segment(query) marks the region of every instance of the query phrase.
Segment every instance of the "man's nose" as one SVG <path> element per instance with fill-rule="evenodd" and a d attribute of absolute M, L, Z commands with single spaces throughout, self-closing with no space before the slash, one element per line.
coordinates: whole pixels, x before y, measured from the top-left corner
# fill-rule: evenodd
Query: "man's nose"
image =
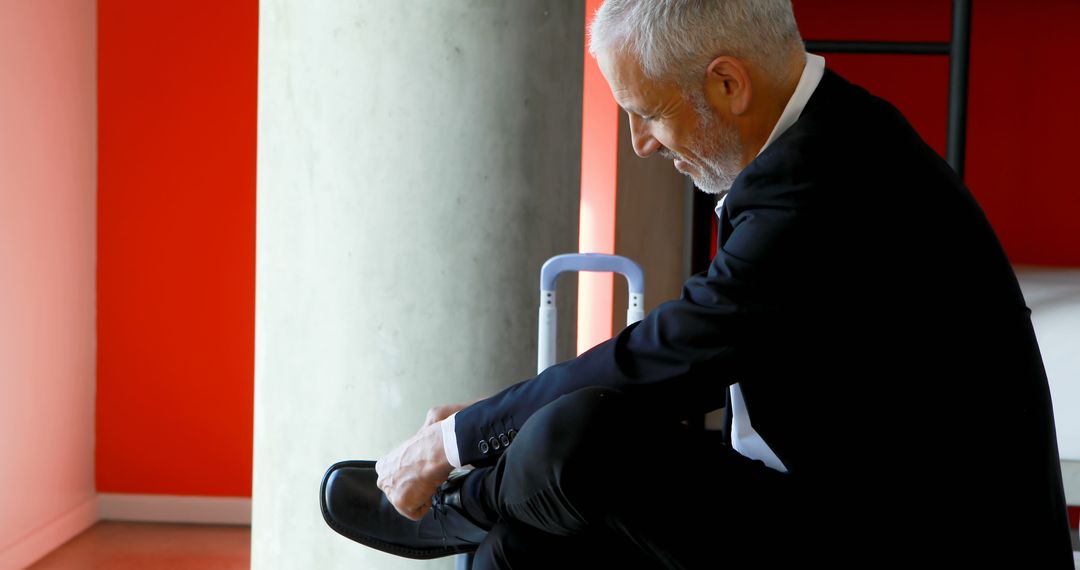
<path fill-rule="evenodd" d="M 661 146 L 659 142 L 652 134 L 647 122 L 634 114 L 630 114 L 630 125 L 632 145 L 636 154 L 640 157 L 645 158 L 655 153 Z"/>

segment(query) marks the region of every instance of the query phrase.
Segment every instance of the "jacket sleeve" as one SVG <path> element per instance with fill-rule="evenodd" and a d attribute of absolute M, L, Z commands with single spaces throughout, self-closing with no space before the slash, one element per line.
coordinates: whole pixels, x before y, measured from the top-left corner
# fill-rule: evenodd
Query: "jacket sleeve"
<path fill-rule="evenodd" d="M 744 188 L 740 200 L 732 190 L 721 216 L 718 252 L 707 272 L 692 277 L 685 283 L 679 299 L 660 304 L 641 321 L 625 328 L 618 335 L 573 359 L 553 366 L 535 377 L 516 384 L 457 413 L 455 432 L 462 464 L 484 465 L 501 455 L 522 425 L 536 410 L 560 396 L 590 386 L 612 387 L 648 401 L 658 414 L 681 420 L 723 406 L 728 385 L 738 381 L 752 347 L 758 344 L 782 314 L 782 285 L 801 221 L 798 197 L 803 194 L 782 186 L 768 185 L 761 189 Z"/>

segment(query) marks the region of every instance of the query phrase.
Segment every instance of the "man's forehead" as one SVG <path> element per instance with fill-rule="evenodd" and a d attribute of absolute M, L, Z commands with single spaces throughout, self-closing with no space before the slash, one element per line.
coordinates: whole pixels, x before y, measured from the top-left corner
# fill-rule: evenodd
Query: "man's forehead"
<path fill-rule="evenodd" d="M 623 50 L 616 51 L 597 54 L 597 60 L 602 72 L 610 83 L 631 84 L 639 84 L 647 80 L 637 58 Z"/>
<path fill-rule="evenodd" d="M 647 110 L 642 107 L 648 105 L 651 100 L 659 96 L 660 85 L 646 77 L 637 60 L 631 55 L 621 52 L 597 54 L 597 60 L 601 70 L 607 81 L 614 97 L 621 107 L 628 111 L 640 114 Z"/>

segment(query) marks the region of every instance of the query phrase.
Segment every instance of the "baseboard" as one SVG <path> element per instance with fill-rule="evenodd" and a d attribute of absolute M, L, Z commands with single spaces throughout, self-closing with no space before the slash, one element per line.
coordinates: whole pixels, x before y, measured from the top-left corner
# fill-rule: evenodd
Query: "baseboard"
<path fill-rule="evenodd" d="M 238 525 L 251 525 L 251 498 L 154 495 L 99 493 L 98 497 L 101 520 Z"/>
<path fill-rule="evenodd" d="M 90 527 L 98 520 L 98 497 L 92 497 L 45 525 L 24 536 L 11 545 L 0 551 L 0 569 L 5 570 L 12 569 L 16 570 L 25 568 Z"/>

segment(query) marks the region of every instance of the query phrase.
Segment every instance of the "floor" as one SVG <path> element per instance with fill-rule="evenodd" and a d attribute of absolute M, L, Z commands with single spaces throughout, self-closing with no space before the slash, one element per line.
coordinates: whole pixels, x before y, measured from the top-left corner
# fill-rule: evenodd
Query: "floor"
<path fill-rule="evenodd" d="M 27 570 L 235 570 L 248 569 L 250 565 L 250 527 L 143 523 L 99 522 L 39 561 Z M 1080 546 L 1076 529 L 1072 529 L 1074 549 Z M 1080 552 L 1074 552 L 1076 567 L 1080 569 Z"/>
<path fill-rule="evenodd" d="M 248 569 L 250 565 L 250 526 L 213 526 L 178 524 L 100 522 L 32 565 L 28 570 L 233 570 Z"/>

